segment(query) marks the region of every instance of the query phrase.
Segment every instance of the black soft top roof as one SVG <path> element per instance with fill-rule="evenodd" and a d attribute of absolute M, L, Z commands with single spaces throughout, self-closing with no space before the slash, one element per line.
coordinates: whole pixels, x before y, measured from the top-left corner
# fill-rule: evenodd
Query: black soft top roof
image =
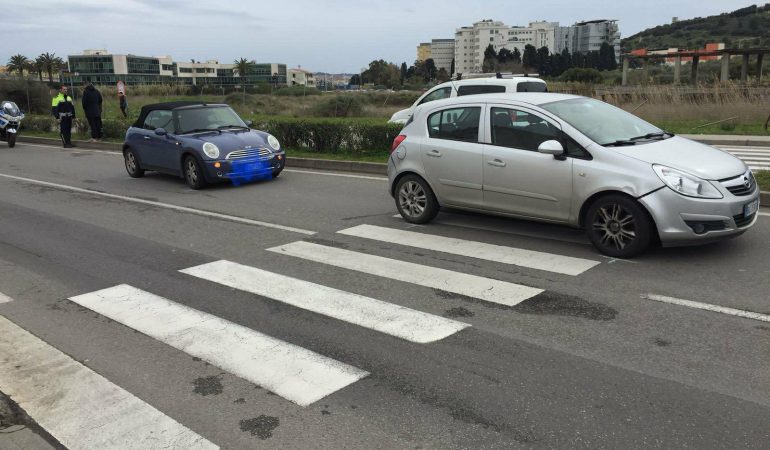
<path fill-rule="evenodd" d="M 209 104 L 200 102 L 182 101 L 177 101 L 175 102 L 170 102 L 151 104 L 146 105 L 141 108 L 140 114 L 137 120 L 133 125 L 135 127 L 142 127 L 148 114 L 153 111 L 158 110 L 173 110 L 185 107 L 198 106 L 227 106 L 224 104 Z"/>

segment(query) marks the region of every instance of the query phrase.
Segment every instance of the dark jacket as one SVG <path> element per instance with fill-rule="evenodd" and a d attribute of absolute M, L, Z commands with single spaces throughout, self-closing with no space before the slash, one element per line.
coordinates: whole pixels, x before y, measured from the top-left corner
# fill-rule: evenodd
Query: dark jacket
<path fill-rule="evenodd" d="M 58 119 L 61 118 L 61 114 L 68 115 L 75 118 L 75 109 L 72 97 L 64 94 L 60 92 L 57 96 L 53 98 L 51 111 L 52 115 Z"/>
<path fill-rule="evenodd" d="M 102 97 L 99 91 L 92 85 L 88 85 L 84 90 L 82 98 L 82 104 L 86 117 L 96 118 L 97 117 L 101 117 L 102 111 Z"/>

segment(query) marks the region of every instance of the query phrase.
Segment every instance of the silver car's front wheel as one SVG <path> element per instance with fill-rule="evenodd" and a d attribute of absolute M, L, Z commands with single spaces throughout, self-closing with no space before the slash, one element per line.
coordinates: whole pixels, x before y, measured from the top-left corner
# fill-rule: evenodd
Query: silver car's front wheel
<path fill-rule="evenodd" d="M 609 256 L 626 258 L 641 253 L 649 247 L 652 239 L 652 225 L 648 216 L 641 206 L 634 200 L 621 195 L 608 195 L 595 201 L 588 210 L 585 221 L 590 240 L 598 250 Z"/>
<path fill-rule="evenodd" d="M 420 177 L 413 175 L 408 175 L 399 180 L 395 190 L 396 204 L 399 212 L 406 221 L 413 223 L 424 223 L 428 222 L 434 218 L 438 212 L 439 206 L 434 194 L 426 182 Z"/>

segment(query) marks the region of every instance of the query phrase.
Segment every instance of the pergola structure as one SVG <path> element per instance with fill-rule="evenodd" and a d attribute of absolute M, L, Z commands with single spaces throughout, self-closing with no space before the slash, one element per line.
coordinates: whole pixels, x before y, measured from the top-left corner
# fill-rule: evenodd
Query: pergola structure
<path fill-rule="evenodd" d="M 761 82 L 765 54 L 770 53 L 770 48 L 765 47 L 763 48 L 725 49 L 710 51 L 699 50 L 675 52 L 664 54 L 633 55 L 628 53 L 623 55 L 622 85 L 627 85 L 628 77 L 629 63 L 631 59 L 647 60 L 674 59 L 674 82 L 678 84 L 681 79 L 681 67 L 683 58 L 692 58 L 690 78 L 693 85 L 697 84 L 698 76 L 698 65 L 701 57 L 712 56 L 722 56 L 721 76 L 720 79 L 724 83 L 730 80 L 729 67 L 730 61 L 733 56 L 742 56 L 741 82 L 746 83 L 748 79 L 749 60 L 750 56 L 756 55 L 757 61 L 757 81 Z"/>

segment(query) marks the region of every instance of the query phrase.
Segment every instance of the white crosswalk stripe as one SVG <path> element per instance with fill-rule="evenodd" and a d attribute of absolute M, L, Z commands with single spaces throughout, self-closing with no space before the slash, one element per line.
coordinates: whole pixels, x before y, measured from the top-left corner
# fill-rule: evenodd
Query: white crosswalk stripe
<path fill-rule="evenodd" d="M 428 266 L 321 245 L 302 241 L 292 243 L 268 249 L 270 251 L 347 269 L 446 291 L 508 306 L 513 306 L 544 291 L 544 290 Z"/>
<path fill-rule="evenodd" d="M 21 328 L 0 315 L 0 390 L 12 398 L 42 427 L 62 444 L 71 450 L 84 449 L 147 449 L 173 448 L 199 450 L 218 449 L 218 447 L 128 392 Z"/>
<path fill-rule="evenodd" d="M 601 263 L 597 261 L 541 252 L 453 238 L 369 225 L 360 225 L 337 232 L 341 234 L 418 248 L 464 256 L 496 262 L 552 272 L 576 276 Z"/>
<path fill-rule="evenodd" d="M 763 170 L 770 170 L 770 147 L 758 147 L 736 146 L 718 146 L 718 148 L 725 150 L 744 161 L 752 171 Z"/>
<path fill-rule="evenodd" d="M 340 362 L 295 345 L 282 341 L 212 315 L 199 311 L 127 285 L 126 284 L 70 298 L 74 302 L 191 355 L 198 357 L 224 370 L 262 387 L 302 406 L 306 406 L 368 375 L 368 372 Z"/>
<path fill-rule="evenodd" d="M 289 304 L 298 307 L 417 343 L 427 343 L 437 341 L 455 333 L 470 325 L 463 323 L 378 300 L 236 263 L 224 260 L 180 270 L 186 274 Z"/>

